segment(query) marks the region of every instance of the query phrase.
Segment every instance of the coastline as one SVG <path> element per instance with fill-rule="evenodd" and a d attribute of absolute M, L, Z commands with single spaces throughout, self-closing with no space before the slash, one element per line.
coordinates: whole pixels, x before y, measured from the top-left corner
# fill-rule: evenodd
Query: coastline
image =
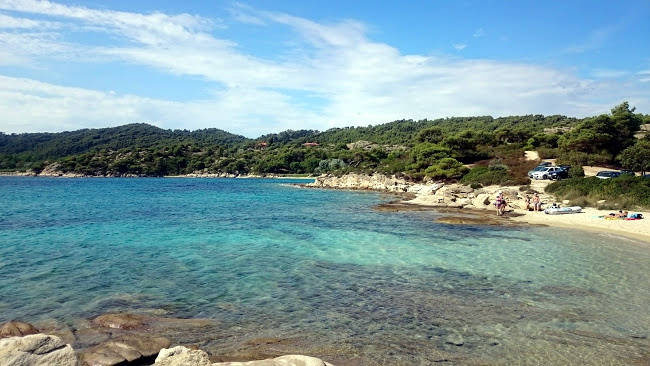
<path fill-rule="evenodd" d="M 181 175 L 149 176 L 128 174 L 124 175 L 88 175 L 72 173 L 54 172 L 41 173 L 29 172 L 17 172 L 0 172 L 0 177 L 32 177 L 55 178 L 225 178 L 248 179 L 316 179 L 312 176 L 303 176 L 283 175 L 271 174 L 267 175 L 247 174 L 239 175 L 224 173 L 192 173 Z"/>
<path fill-rule="evenodd" d="M 502 191 L 508 203 L 508 211 L 503 219 L 503 224 L 507 224 L 507 220 L 514 223 L 566 228 L 604 234 L 624 236 L 650 248 L 650 212 L 634 211 L 643 214 L 644 219 L 632 221 L 622 220 L 606 220 L 597 216 L 605 216 L 613 211 L 585 207 L 581 213 L 560 215 L 549 215 L 539 212 L 525 211 L 525 196 L 532 191 L 521 191 L 519 187 L 510 187 L 490 186 L 477 189 L 458 184 L 447 184 L 436 182 L 418 184 L 394 177 L 387 177 L 379 174 L 369 175 L 350 174 L 342 177 L 324 176 L 317 177 L 314 183 L 305 184 L 305 187 L 352 190 L 369 190 L 383 192 L 412 194 L 414 198 L 406 198 L 398 203 L 421 206 L 424 210 L 457 209 L 459 213 L 469 210 L 480 210 L 494 213 L 493 199 L 498 191 Z M 543 192 L 539 193 L 544 208 L 554 202 L 556 198 Z M 538 183 L 531 188 L 539 189 L 544 187 Z M 559 202 L 564 205 L 569 202 Z"/>

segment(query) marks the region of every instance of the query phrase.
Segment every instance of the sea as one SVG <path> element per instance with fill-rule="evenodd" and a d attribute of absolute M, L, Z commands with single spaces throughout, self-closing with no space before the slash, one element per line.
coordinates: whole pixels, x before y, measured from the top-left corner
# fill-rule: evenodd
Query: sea
<path fill-rule="evenodd" d="M 450 364 L 587 365 L 647 364 L 650 357 L 650 244 L 618 236 L 547 227 L 462 226 L 437 223 L 436 218 L 450 214 L 432 211 L 385 212 L 376 207 L 397 198 L 383 193 L 302 188 L 300 179 L 117 178 L 70 178 L 0 177 L 0 323 L 14 319 L 32 322 L 57 321 L 75 330 L 83 321 L 106 312 L 142 312 L 180 318 L 213 319 L 219 326 L 192 336 L 192 341 L 213 355 L 225 356 L 234 349 L 242 349 L 250 339 L 272 339 L 287 352 L 317 356 L 336 365 L 413 365 Z"/>

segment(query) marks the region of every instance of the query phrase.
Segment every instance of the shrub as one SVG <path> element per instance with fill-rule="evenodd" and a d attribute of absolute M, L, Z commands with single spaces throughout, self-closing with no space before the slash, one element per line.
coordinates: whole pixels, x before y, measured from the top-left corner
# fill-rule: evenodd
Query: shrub
<path fill-rule="evenodd" d="M 541 159 L 552 159 L 557 158 L 559 154 L 559 150 L 556 148 L 543 147 L 539 147 L 536 151 Z"/>
<path fill-rule="evenodd" d="M 459 179 L 470 170 L 461 163 L 455 159 L 451 158 L 443 158 L 438 161 L 430 166 L 425 170 L 425 176 L 435 179 Z"/>
<path fill-rule="evenodd" d="M 476 166 L 469 171 L 461 180 L 461 183 L 465 184 L 496 185 L 500 185 L 504 184 L 509 180 L 509 176 L 507 170 L 501 167 L 494 167 Z"/>
<path fill-rule="evenodd" d="M 621 209 L 650 208 L 650 179 L 628 175 L 624 175 L 619 177 L 605 180 L 599 179 L 595 177 L 579 178 L 572 178 L 552 183 L 546 187 L 546 192 L 554 194 L 559 200 L 567 199 L 573 202 L 590 203 L 589 206 L 596 206 L 598 201 L 605 200 L 607 204 L 603 207 Z"/>

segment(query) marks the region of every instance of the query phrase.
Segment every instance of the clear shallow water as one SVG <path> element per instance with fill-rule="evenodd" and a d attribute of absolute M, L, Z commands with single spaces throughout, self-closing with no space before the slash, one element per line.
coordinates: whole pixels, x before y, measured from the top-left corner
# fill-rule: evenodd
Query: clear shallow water
<path fill-rule="evenodd" d="M 70 324 L 109 311 L 164 309 L 172 316 L 213 318 L 220 322 L 219 336 L 205 333 L 201 346 L 215 354 L 226 353 L 248 338 L 273 337 L 292 340 L 290 348 L 297 353 L 314 354 L 342 364 L 426 364 L 447 359 L 450 363 L 642 364 L 650 358 L 650 247 L 627 239 L 548 228 L 461 227 L 434 223 L 435 212 L 376 212 L 371 207 L 392 198 L 380 194 L 304 189 L 285 184 L 292 181 L 248 179 L 57 179 L 0 177 L 0 322 L 16 318 L 31 321 L 53 318 Z"/>

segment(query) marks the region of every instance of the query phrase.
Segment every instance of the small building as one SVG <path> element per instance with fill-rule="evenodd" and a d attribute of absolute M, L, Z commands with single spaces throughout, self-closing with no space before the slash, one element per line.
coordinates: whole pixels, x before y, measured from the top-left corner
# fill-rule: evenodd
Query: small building
<path fill-rule="evenodd" d="M 303 144 L 303 146 L 308 147 L 320 146 L 319 145 L 319 143 L 315 142 L 307 142 Z"/>

